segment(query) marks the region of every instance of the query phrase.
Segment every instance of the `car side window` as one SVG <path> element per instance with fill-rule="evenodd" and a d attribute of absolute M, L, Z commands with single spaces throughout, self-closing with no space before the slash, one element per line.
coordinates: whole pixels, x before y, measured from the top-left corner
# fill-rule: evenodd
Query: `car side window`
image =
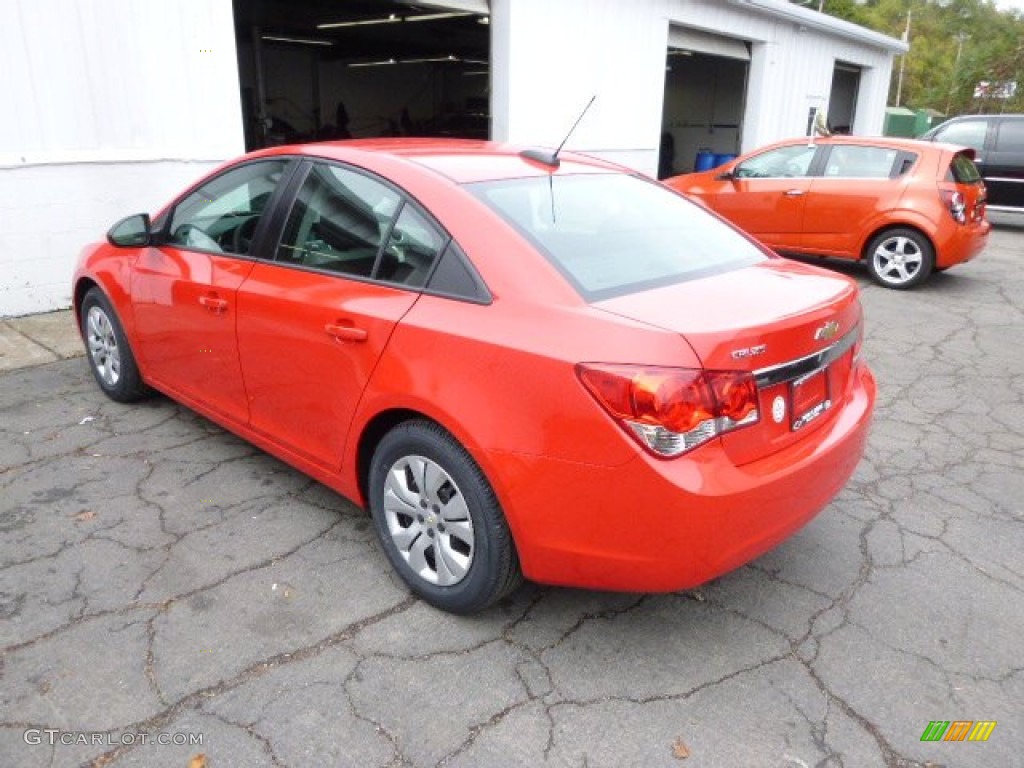
<path fill-rule="evenodd" d="M 817 145 L 800 144 L 770 150 L 748 159 L 735 168 L 735 174 L 736 178 L 771 178 L 802 177 L 807 175 L 817 149 Z"/>
<path fill-rule="evenodd" d="M 899 153 L 897 149 L 870 146 L 852 145 L 833 145 L 826 163 L 824 173 L 825 177 L 860 178 L 872 178 L 879 179 L 888 178 L 892 175 L 896 158 Z"/>
<path fill-rule="evenodd" d="M 221 174 L 187 196 L 175 208 L 169 225 L 167 242 L 184 248 L 220 253 L 249 254 L 254 234 L 261 217 L 287 166 L 287 160 L 267 160 L 249 163 Z"/>
<path fill-rule="evenodd" d="M 447 238 L 410 204 L 406 204 L 393 228 L 374 277 L 383 281 L 419 288 L 425 284 L 433 266 L 445 245 Z"/>
<path fill-rule="evenodd" d="M 996 151 L 1005 152 L 1009 152 L 1024 153 L 1024 119 L 1007 119 L 1002 121 L 999 126 L 995 149 Z"/>
<path fill-rule="evenodd" d="M 367 176 L 342 167 L 319 163 L 314 165 L 298 194 L 288 218 L 276 257 L 278 261 L 323 269 L 367 278 L 372 276 L 378 253 L 384 240 L 388 235 L 401 202 L 401 196 L 388 186 Z"/>
<path fill-rule="evenodd" d="M 941 126 L 937 131 L 934 138 L 938 141 L 967 146 L 979 151 L 984 149 L 986 136 L 988 128 L 988 122 L 984 120 L 964 120 Z"/>

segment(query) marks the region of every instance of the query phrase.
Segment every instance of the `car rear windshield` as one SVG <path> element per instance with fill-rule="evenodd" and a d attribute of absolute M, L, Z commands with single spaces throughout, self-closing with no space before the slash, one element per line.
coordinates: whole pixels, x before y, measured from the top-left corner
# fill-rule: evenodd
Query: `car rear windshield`
<path fill-rule="evenodd" d="M 969 156 L 964 153 L 957 153 L 953 158 L 950 164 L 949 173 L 953 181 L 960 183 L 976 183 L 980 181 L 981 177 L 976 166 Z"/>
<path fill-rule="evenodd" d="M 716 274 L 754 264 L 768 258 L 756 245 L 696 204 L 654 182 L 626 174 L 549 175 L 548 176 L 483 182 L 466 185 L 472 192 L 531 241 L 550 260 L 586 300 L 593 301 Z"/>

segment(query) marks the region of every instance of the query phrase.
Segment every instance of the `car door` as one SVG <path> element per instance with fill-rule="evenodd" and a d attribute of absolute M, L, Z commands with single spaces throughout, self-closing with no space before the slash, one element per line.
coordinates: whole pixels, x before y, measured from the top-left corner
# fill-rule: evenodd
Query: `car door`
<path fill-rule="evenodd" d="M 1024 116 L 1003 116 L 997 123 L 995 140 L 985 160 L 983 176 L 987 187 L 987 199 L 990 208 L 1007 208 L 1024 209 Z"/>
<path fill-rule="evenodd" d="M 412 307 L 447 239 L 442 230 L 391 185 L 353 168 L 325 162 L 311 163 L 285 222 L 274 261 L 256 264 L 239 291 L 238 343 L 242 369 L 249 400 L 251 426 L 284 447 L 333 471 L 339 468 L 347 432 L 359 398 L 397 323 Z"/>
<path fill-rule="evenodd" d="M 904 172 L 913 166 L 916 156 L 890 147 L 841 143 L 828 147 L 821 174 L 813 179 L 806 196 L 804 216 L 804 249 L 810 253 L 856 259 L 866 234 L 874 229 L 885 214 L 898 206 L 908 177 Z"/>
<path fill-rule="evenodd" d="M 714 210 L 765 244 L 782 250 L 799 248 L 803 241 L 802 231 L 804 215 L 805 197 L 811 183 L 810 172 L 819 145 L 803 142 L 775 148 L 749 158 L 735 166 L 730 178 L 721 183 L 709 203 Z"/>
<path fill-rule="evenodd" d="M 288 159 L 272 159 L 236 166 L 210 180 L 178 202 L 166 216 L 154 246 L 143 250 L 134 266 L 130 290 L 139 348 L 150 382 L 244 424 L 248 419 L 247 399 L 241 375 L 235 331 L 237 313 L 236 290 L 253 268 L 252 242 L 263 215 L 288 166 Z"/>

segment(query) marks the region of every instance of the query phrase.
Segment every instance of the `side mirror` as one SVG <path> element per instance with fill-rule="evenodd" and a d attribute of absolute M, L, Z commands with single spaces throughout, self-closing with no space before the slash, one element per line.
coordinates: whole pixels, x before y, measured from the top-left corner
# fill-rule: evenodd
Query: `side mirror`
<path fill-rule="evenodd" d="M 715 176 L 715 180 L 722 181 L 728 181 L 737 178 L 733 171 L 726 171 Z"/>
<path fill-rule="evenodd" d="M 151 222 L 148 214 L 143 213 L 126 217 L 115 224 L 107 233 L 107 240 L 113 245 L 119 247 L 141 247 L 149 245 L 152 239 Z"/>

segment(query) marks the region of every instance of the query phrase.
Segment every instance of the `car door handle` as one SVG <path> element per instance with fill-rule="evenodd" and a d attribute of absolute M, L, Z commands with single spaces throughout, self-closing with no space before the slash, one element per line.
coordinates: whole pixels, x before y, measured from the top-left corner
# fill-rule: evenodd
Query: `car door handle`
<path fill-rule="evenodd" d="M 200 296 L 198 300 L 201 305 L 213 311 L 218 312 L 226 310 L 228 306 L 228 301 L 214 296 L 207 296 Z"/>
<path fill-rule="evenodd" d="M 788 197 L 796 197 L 801 196 L 805 194 L 805 190 L 797 189 L 791 189 L 784 192 L 784 195 Z"/>
<path fill-rule="evenodd" d="M 363 329 L 351 325 L 333 324 L 325 324 L 325 332 L 329 335 L 340 341 L 348 341 L 361 342 L 367 340 L 367 332 Z"/>

